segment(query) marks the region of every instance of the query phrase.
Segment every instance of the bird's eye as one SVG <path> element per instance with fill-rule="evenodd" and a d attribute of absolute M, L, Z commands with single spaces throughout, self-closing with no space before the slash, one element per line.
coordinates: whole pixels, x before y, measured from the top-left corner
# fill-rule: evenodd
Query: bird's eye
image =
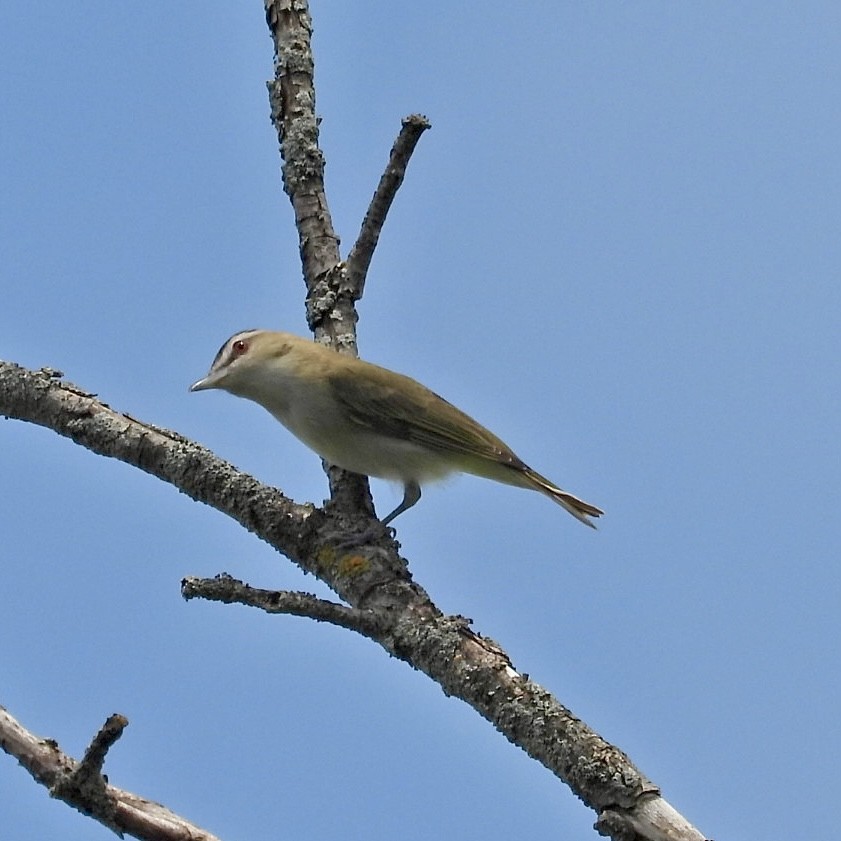
<path fill-rule="evenodd" d="M 232 356 L 237 357 L 243 355 L 247 351 L 248 347 L 248 343 L 241 339 L 234 342 L 232 346 Z"/>

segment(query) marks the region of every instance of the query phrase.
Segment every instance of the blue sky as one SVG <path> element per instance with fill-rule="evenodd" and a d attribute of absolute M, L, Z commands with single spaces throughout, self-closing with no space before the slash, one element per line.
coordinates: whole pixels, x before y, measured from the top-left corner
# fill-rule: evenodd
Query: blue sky
<path fill-rule="evenodd" d="M 608 512 L 594 533 L 536 495 L 465 476 L 432 489 L 396 524 L 410 568 L 443 610 L 468 616 L 527 672 L 633 760 L 699 829 L 717 840 L 825 837 L 823 804 L 837 800 L 841 556 L 840 169 L 841 7 L 834 3 L 446 3 L 382 3 L 314 4 L 317 86 L 331 210 L 347 253 L 404 115 L 418 111 L 431 118 L 377 249 L 360 309 L 359 342 L 364 357 L 417 377 L 488 425 L 539 471 Z M 120 711 L 132 722 L 105 765 L 112 783 L 160 801 L 224 839 L 451 837 L 470 839 L 592 837 L 593 815 L 561 784 L 466 707 L 365 639 L 311 621 L 180 599 L 181 576 L 228 572 L 257 586 L 328 592 L 218 513 L 119 463 L 102 459 L 40 428 L 6 420 L 0 426 L 1 513 L 0 702 L 35 731 L 78 755 L 109 713 Z M 187 394 L 227 335 L 257 325 L 305 333 L 301 268 L 263 82 L 271 75 L 271 47 L 260 4 L 154 3 L 6 4 L 0 10 L 0 291 L 0 357 L 33 367 L 49 365 L 120 410 L 186 434 L 300 501 L 322 501 L 327 487 L 317 459 L 257 407 L 222 394 Z M 81 841 L 113 837 L 105 829 L 51 800 L 9 757 L 0 757 L 0 807 L 5 841 L 52 837 Z M 400 491 L 377 481 L 373 491 L 382 513 L 395 505 Z"/>

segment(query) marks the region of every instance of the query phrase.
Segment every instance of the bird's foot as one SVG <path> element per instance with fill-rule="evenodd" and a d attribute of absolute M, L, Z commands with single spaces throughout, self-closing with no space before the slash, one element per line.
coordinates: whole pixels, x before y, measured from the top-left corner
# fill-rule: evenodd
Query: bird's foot
<path fill-rule="evenodd" d="M 362 532 L 352 533 L 345 531 L 337 531 L 329 532 L 325 535 L 338 551 L 356 548 L 363 545 L 380 542 L 384 537 L 391 541 L 395 540 L 396 532 L 394 528 L 385 526 L 380 521 L 373 521 Z"/>

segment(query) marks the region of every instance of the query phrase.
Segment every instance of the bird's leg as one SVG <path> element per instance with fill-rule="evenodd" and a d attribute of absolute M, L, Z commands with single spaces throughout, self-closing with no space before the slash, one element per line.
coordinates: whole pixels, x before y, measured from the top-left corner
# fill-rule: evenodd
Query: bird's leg
<path fill-rule="evenodd" d="M 421 499 L 421 489 L 419 483 L 414 480 L 408 480 L 404 486 L 404 495 L 400 504 L 381 521 L 385 527 L 399 515 L 415 505 Z"/>

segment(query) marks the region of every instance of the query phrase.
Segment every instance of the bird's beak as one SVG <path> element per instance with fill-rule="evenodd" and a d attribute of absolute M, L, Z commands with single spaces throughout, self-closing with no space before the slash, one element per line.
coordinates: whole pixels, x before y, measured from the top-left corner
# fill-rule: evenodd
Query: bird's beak
<path fill-rule="evenodd" d="M 210 373 L 205 377 L 192 384 L 189 388 L 189 392 L 194 392 L 216 388 L 217 386 L 218 377 L 212 373 Z"/>

